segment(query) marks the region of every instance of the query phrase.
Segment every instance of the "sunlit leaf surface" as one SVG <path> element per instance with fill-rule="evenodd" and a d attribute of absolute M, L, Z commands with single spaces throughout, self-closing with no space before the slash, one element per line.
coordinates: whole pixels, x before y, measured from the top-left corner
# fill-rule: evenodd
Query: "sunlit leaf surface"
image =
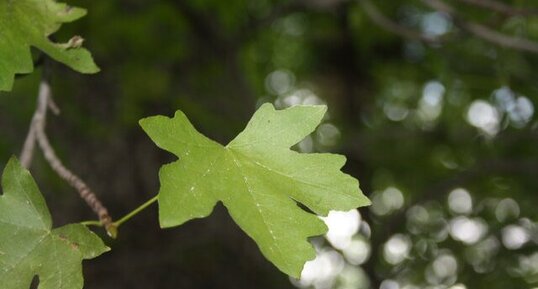
<path fill-rule="evenodd" d="M 357 180 L 339 171 L 345 162 L 345 156 L 330 154 L 302 154 L 288 149 L 313 131 L 320 122 L 326 111 L 326 106 L 296 106 L 278 112 L 271 104 L 264 104 L 254 115 L 244 131 L 225 147 L 198 133 L 181 110 L 172 118 L 157 116 L 141 120 L 142 127 L 157 145 L 179 157 L 179 161 L 163 166 L 160 171 L 161 189 L 159 195 L 161 227 L 177 226 L 189 220 L 208 216 L 217 202 L 222 201 L 237 224 L 251 237 L 255 240 L 263 254 L 281 270 L 289 275 L 298 277 L 306 261 L 315 258 L 315 251 L 306 238 L 326 233 L 327 227 L 315 214 L 327 215 L 330 210 L 348 210 L 369 204 L 368 199 L 361 194 Z M 314 214 L 299 208 L 297 201 L 309 208 Z"/>

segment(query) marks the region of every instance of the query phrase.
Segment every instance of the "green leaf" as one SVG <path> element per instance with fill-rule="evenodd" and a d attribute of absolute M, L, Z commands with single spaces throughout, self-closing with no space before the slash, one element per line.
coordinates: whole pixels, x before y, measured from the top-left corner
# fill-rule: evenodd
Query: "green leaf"
<path fill-rule="evenodd" d="M 29 172 L 23 168 L 16 159 L 12 158 L 7 165 L 2 176 L 2 185 L 4 193 L 0 198 L 0 283 L 2 289 L 28 289 L 34 276 L 39 275 L 39 289 L 79 289 L 83 287 L 82 267 L 81 263 L 83 259 L 91 259 L 109 250 L 103 243 L 102 240 L 81 224 L 73 224 L 54 229 L 51 228 L 51 217 L 44 200 Z"/>
<path fill-rule="evenodd" d="M 208 216 L 217 202 L 222 201 L 235 221 L 258 245 L 263 254 L 282 271 L 298 278 L 305 262 L 315 257 L 315 251 L 306 238 L 326 233 L 327 227 L 316 215 L 327 215 L 330 210 L 348 210 L 369 204 L 369 200 L 360 192 L 358 180 L 339 171 L 345 162 L 345 156 L 330 154 L 302 154 L 288 149 L 313 131 L 320 122 L 326 111 L 326 106 L 296 106 L 277 112 L 271 104 L 264 104 L 254 115 L 244 131 L 225 147 L 205 137 L 196 130 L 181 111 L 177 111 L 173 119 L 163 116 L 150 117 L 140 121 L 142 127 L 157 145 L 179 157 L 178 161 L 163 166 L 160 171 L 161 188 L 159 194 L 160 223 L 162 227 L 170 227 L 182 224 L 189 220 Z M 301 209 L 297 202 L 309 208 L 314 214 Z"/>
<path fill-rule="evenodd" d="M 82 17 L 87 13 L 84 9 L 72 7 L 52 0 L 0 0 L 0 91 L 11 90 L 14 80 L 14 75 L 18 73 L 29 73 L 33 71 L 33 64 L 29 46 L 36 47 L 54 59 L 65 64 L 75 70 L 84 73 L 95 73 L 99 71 L 89 52 L 81 46 L 83 39 L 77 36 L 74 37 L 66 43 L 60 44 L 49 41 L 48 36 L 57 31 L 63 23 L 71 22 Z"/>

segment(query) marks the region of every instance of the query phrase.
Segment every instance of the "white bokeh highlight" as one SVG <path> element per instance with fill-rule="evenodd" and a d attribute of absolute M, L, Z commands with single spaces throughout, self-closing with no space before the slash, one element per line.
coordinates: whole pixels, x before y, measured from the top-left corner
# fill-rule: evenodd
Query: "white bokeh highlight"
<path fill-rule="evenodd" d="M 460 241 L 467 244 L 473 244 L 477 242 L 486 234 L 488 230 L 488 226 L 482 219 L 478 218 L 469 218 L 461 216 L 455 218 L 450 221 L 450 234 L 453 239 Z"/>
<path fill-rule="evenodd" d="M 324 221 L 328 228 L 328 232 L 326 233 L 326 237 L 333 247 L 342 250 L 349 246 L 352 242 L 352 237 L 358 232 L 361 221 L 361 216 L 357 210 L 351 210 L 346 212 L 342 211 L 330 211 L 327 217 L 320 217 Z"/>
<path fill-rule="evenodd" d="M 473 205 L 472 199 L 470 193 L 465 189 L 461 188 L 457 188 L 450 192 L 448 198 L 448 204 L 451 211 L 457 214 L 468 214 L 472 212 Z"/>
<path fill-rule="evenodd" d="M 395 265 L 405 260 L 409 255 L 411 248 L 412 244 L 410 239 L 408 236 L 401 234 L 395 234 L 386 242 L 383 248 L 383 255 L 386 261 L 391 264 Z"/>

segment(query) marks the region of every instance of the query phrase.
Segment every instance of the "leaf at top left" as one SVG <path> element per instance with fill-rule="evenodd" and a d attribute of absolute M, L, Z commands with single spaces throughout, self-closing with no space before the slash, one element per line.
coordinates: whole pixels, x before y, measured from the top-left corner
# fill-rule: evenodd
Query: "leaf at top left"
<path fill-rule="evenodd" d="M 94 258 L 109 250 L 104 244 L 101 239 L 81 224 L 72 224 L 53 229 L 51 217 L 44 200 L 29 172 L 23 168 L 16 159 L 12 158 L 7 165 L 2 176 L 3 195 L 0 195 L 0 289 L 28 289 L 35 275 L 39 277 L 39 289 L 79 289 L 83 288 L 82 260 Z"/>
<path fill-rule="evenodd" d="M 63 23 L 71 22 L 80 18 L 86 14 L 86 10 L 69 6 L 63 3 L 59 3 L 54 0 L 0 0 L 0 91 L 7 91 L 12 89 L 15 74 L 28 73 L 33 72 L 33 63 L 30 51 L 31 46 L 37 48 L 52 58 L 64 64 L 81 73 L 97 73 L 99 69 L 93 60 L 89 51 L 82 47 L 83 38 L 74 35 L 67 43 L 56 43 L 50 40 L 49 36 L 58 30 Z"/>

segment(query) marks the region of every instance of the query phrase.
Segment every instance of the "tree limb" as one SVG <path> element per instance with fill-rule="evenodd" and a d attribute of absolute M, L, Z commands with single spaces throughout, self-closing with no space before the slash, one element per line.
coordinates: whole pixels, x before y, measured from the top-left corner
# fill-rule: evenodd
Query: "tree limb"
<path fill-rule="evenodd" d="M 32 162 L 35 143 L 37 142 L 51 168 L 63 179 L 70 185 L 77 190 L 80 196 L 98 217 L 100 221 L 106 229 L 109 234 L 114 237 L 116 233 L 116 228 L 112 221 L 107 209 L 99 200 L 95 194 L 82 179 L 65 167 L 56 154 L 49 141 L 45 131 L 47 110 L 50 109 L 54 112 L 58 112 L 57 107 L 52 100 L 50 86 L 46 80 L 42 80 L 40 84 L 37 102 L 37 105 L 21 155 L 21 162 L 24 167 L 28 168 Z"/>
<path fill-rule="evenodd" d="M 33 125 L 30 125 L 30 127 L 27 135 L 19 158 L 22 166 L 27 169 L 29 168 L 32 162 L 36 139 L 35 134 L 35 130 Z M 34 116 L 31 123 L 33 123 L 35 119 L 35 113 Z"/>
<path fill-rule="evenodd" d="M 457 13 L 454 8 L 441 0 L 421 0 L 424 4 L 436 10 L 445 13 L 453 18 L 455 24 L 462 29 L 474 35 L 479 38 L 500 46 L 534 53 L 538 53 L 538 43 L 524 38 L 514 37 L 501 33 L 481 24 L 465 20 L 459 15 Z"/>
<path fill-rule="evenodd" d="M 538 16 L 538 10 L 529 8 L 516 8 L 504 3 L 498 1 L 492 0 L 458 0 L 465 3 L 483 8 L 509 16 Z"/>
<path fill-rule="evenodd" d="M 419 31 L 414 30 L 403 26 L 390 19 L 384 15 L 382 13 L 370 0 L 357 0 L 359 4 L 363 9 L 367 16 L 376 24 L 380 27 L 388 31 L 396 34 L 408 39 L 419 41 L 431 44 L 436 44 L 440 43 L 440 39 L 437 37 L 431 37 L 423 34 Z"/>

